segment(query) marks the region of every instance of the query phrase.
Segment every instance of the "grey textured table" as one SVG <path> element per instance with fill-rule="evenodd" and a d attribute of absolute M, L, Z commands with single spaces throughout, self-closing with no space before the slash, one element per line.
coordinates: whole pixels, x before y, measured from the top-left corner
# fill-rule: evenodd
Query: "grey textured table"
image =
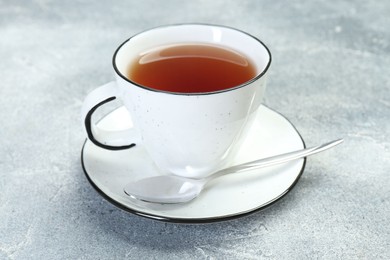
<path fill-rule="evenodd" d="M 0 259 L 234 259 L 390 259 L 390 72 L 390 1 L 294 1 L 111 1 L 20 1 L 3 1 L 0 6 Z M 80 151 L 85 137 L 82 131 L 79 114 L 83 99 L 89 91 L 113 78 L 111 56 L 116 46 L 133 34 L 154 26 L 182 22 L 203 22 L 232 26 L 246 31 L 262 39 L 271 49 L 273 56 L 265 103 L 291 119 L 309 146 L 340 137 L 345 137 L 345 143 L 335 149 L 308 159 L 305 172 L 293 191 L 273 206 L 245 217 L 225 222 L 201 225 L 183 225 L 154 221 L 124 212 L 104 200 L 87 182 L 80 164 Z"/>

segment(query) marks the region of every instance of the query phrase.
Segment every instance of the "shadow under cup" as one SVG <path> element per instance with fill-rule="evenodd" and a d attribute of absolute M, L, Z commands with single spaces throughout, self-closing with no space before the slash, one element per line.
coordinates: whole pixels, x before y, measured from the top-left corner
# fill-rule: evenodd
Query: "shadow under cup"
<path fill-rule="evenodd" d="M 135 127 L 142 137 L 137 145 L 143 145 L 158 167 L 164 172 L 194 178 L 200 178 L 208 176 L 218 169 L 229 166 L 229 162 L 237 149 L 247 130 L 254 121 L 265 91 L 265 76 L 271 62 L 271 54 L 267 47 L 258 39 L 244 32 L 228 27 L 200 24 L 182 24 L 155 28 L 136 35 L 123 43 L 116 51 L 113 57 L 113 64 L 116 74 L 119 94 L 132 117 Z M 218 45 L 242 53 L 253 62 L 257 75 L 245 83 L 230 88 L 212 92 L 190 93 L 183 93 L 164 91 L 141 85 L 133 81 L 126 76 L 132 61 L 147 51 L 165 45 L 183 43 Z"/>

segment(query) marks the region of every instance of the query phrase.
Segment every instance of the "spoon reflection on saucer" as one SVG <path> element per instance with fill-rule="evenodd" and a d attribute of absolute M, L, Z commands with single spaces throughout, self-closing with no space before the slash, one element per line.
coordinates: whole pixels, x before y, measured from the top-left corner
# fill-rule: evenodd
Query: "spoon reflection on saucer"
<path fill-rule="evenodd" d="M 174 175 L 164 175 L 145 178 L 140 180 L 128 183 L 124 188 L 124 192 L 129 196 L 136 199 L 148 202 L 165 204 L 184 203 L 192 200 L 200 194 L 208 182 L 219 177 L 230 173 L 234 173 L 266 167 L 283 163 L 298 159 L 321 152 L 337 145 L 343 142 L 343 139 L 340 139 L 318 146 L 266 158 L 230 167 L 216 172 L 207 178 L 201 179 L 194 179 L 182 177 Z"/>

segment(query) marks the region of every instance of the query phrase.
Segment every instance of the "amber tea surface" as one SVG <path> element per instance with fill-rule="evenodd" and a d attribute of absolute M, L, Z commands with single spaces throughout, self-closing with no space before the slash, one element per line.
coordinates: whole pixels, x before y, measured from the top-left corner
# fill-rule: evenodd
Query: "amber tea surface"
<path fill-rule="evenodd" d="M 131 62 L 127 73 L 127 77 L 138 84 L 157 90 L 172 92 L 187 93 L 198 93 L 219 91 L 235 87 L 244 83 L 256 77 L 256 69 L 252 61 L 243 54 L 231 49 L 217 45 L 201 44 L 196 44 L 188 43 L 163 46 L 153 49 L 141 54 Z"/>

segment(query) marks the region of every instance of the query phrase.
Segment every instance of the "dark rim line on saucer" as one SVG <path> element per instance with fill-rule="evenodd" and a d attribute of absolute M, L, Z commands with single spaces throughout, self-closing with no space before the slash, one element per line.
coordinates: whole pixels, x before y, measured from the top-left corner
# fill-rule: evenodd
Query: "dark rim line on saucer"
<path fill-rule="evenodd" d="M 252 214 L 259 211 L 269 207 L 274 204 L 282 198 L 292 190 L 295 186 L 299 180 L 303 173 L 306 165 L 306 158 L 303 158 L 303 162 L 301 170 L 298 175 L 294 182 L 291 184 L 289 188 L 277 197 L 264 204 L 252 209 L 235 214 L 214 217 L 202 218 L 173 218 L 165 217 L 136 210 L 129 207 L 118 202 L 103 192 L 92 180 L 89 176 L 84 164 L 84 149 L 88 139 L 86 139 L 83 145 L 81 152 L 81 160 L 82 168 L 87 179 L 94 189 L 104 198 L 109 202 L 121 209 L 130 213 L 143 217 L 155 220 L 166 222 L 185 224 L 198 224 L 211 223 L 225 221 L 243 217 L 247 215 Z M 306 145 L 301 135 L 296 128 L 285 116 L 278 112 L 269 108 L 268 106 L 261 105 L 281 116 L 289 122 L 300 138 L 302 142 L 304 148 L 306 148 Z"/>
<path fill-rule="evenodd" d="M 155 27 L 142 31 L 134 35 L 122 43 L 116 50 L 112 58 L 112 64 L 115 71 L 121 78 L 130 83 L 144 89 L 151 91 L 169 94 L 187 96 L 193 96 L 208 95 L 226 92 L 238 89 L 248 85 L 264 76 L 270 66 L 272 59 L 271 53 L 267 46 L 260 40 L 254 36 L 244 31 L 231 27 L 222 25 L 218 25 L 203 23 L 180 23 L 178 24 L 173 24 Z M 235 31 L 240 32 L 252 38 L 260 43 L 266 50 L 269 56 L 269 60 L 266 66 L 261 73 L 260 73 L 255 77 L 248 81 L 237 86 L 221 90 L 209 92 L 188 93 L 174 92 L 167 91 L 155 89 L 139 84 L 129 79 L 122 74 L 117 67 L 115 62 L 117 54 L 122 47 L 132 39 L 137 36 L 148 31 L 164 28 L 172 27 L 185 26 L 192 26 L 190 25 L 205 26 L 211 26 L 229 29 Z"/>

